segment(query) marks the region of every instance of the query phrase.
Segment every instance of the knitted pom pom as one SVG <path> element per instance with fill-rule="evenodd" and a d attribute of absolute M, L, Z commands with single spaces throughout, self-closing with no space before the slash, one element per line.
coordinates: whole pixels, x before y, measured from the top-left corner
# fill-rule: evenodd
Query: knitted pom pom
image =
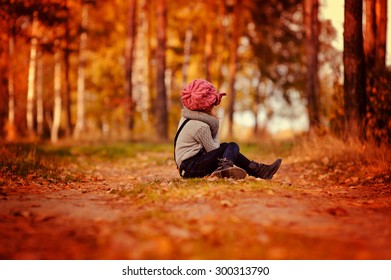
<path fill-rule="evenodd" d="M 181 99 L 184 106 L 190 110 L 203 111 L 220 104 L 222 97 L 226 95 L 226 93 L 218 93 L 213 85 L 209 82 L 205 80 L 200 79 L 196 79 L 189 84 L 182 90 L 181 95 Z"/>

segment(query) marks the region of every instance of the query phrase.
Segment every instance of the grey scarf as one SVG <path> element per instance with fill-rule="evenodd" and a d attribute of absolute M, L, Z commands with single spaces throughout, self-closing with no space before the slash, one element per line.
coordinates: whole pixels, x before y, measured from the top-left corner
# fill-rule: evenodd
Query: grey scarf
<path fill-rule="evenodd" d="M 210 115 L 206 113 L 199 111 L 193 111 L 186 108 L 185 108 L 183 109 L 182 110 L 182 116 L 189 119 L 201 121 L 209 125 L 210 128 L 212 133 L 212 137 L 215 138 L 218 132 L 219 128 L 219 121 L 217 118 Z"/>

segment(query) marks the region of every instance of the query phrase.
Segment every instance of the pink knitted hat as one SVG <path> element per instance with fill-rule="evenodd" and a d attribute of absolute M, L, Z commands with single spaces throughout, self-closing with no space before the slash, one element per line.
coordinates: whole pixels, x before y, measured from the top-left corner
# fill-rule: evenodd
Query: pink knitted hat
<path fill-rule="evenodd" d="M 217 93 L 215 87 L 209 82 L 205 80 L 201 79 L 196 79 L 182 89 L 181 96 L 182 104 L 186 107 L 191 110 L 203 111 L 220 104 L 222 97 L 226 95 L 226 93 Z"/>

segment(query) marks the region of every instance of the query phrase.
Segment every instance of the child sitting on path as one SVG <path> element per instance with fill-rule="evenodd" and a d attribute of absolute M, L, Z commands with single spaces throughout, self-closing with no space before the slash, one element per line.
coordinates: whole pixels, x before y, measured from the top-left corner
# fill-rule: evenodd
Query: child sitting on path
<path fill-rule="evenodd" d="M 219 120 L 215 115 L 213 111 L 214 106 L 219 105 L 225 93 L 217 93 L 215 88 L 210 82 L 200 79 L 196 79 L 186 86 L 181 93 L 181 99 L 184 106 L 182 110 L 182 117 L 179 122 L 177 134 L 174 141 L 174 157 L 179 170 L 180 176 L 184 178 L 199 178 L 210 175 L 222 178 L 227 178 L 243 179 L 247 174 L 258 178 L 267 179 L 271 179 L 280 167 L 282 160 L 278 159 L 270 165 L 260 163 L 250 160 L 242 154 L 240 152 L 238 144 L 234 142 L 224 143 L 220 143 L 218 138 Z"/>

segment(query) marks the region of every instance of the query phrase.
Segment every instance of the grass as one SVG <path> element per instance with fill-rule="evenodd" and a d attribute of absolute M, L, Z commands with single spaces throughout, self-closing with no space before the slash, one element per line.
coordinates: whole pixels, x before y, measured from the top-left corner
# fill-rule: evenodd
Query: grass
<path fill-rule="evenodd" d="M 292 152 L 292 158 L 296 158 L 299 161 L 322 161 L 331 167 L 340 164 L 355 165 L 356 169 L 361 169 L 363 174 L 371 174 L 374 176 L 381 174 L 391 174 L 391 147 L 386 145 L 379 145 L 370 142 L 364 143 L 352 140 L 345 141 L 329 135 L 323 136 L 323 137 L 301 140 Z"/>
<path fill-rule="evenodd" d="M 0 175 L 3 181 L 18 177 L 22 178 L 39 177 L 54 182 L 62 182 L 77 181 L 81 174 L 90 172 L 97 162 L 104 162 L 110 164 L 114 164 L 119 168 L 132 167 L 134 171 L 138 168 L 145 168 L 149 165 L 165 167 L 168 164 L 172 164 L 173 156 L 173 148 L 172 144 L 141 143 L 136 142 L 134 143 L 121 143 L 105 144 L 57 146 L 49 145 L 39 145 L 31 143 L 6 143 L 0 145 Z M 180 179 L 174 179 L 167 183 L 162 181 L 148 182 L 138 185 L 133 190 L 119 191 L 113 191 L 121 194 L 121 195 L 142 193 L 146 194 L 155 195 L 155 190 L 161 190 L 165 185 L 169 183 L 170 190 L 175 190 L 178 194 L 181 192 L 191 195 L 193 187 L 195 193 L 212 185 L 219 186 L 219 182 L 210 182 L 204 179 L 200 179 L 186 180 L 186 184 Z M 272 147 L 268 145 L 245 144 L 240 146 L 243 152 L 250 157 L 261 159 L 268 156 L 272 149 L 276 154 L 281 149 L 285 153 L 289 152 L 291 146 L 286 144 Z"/>
<path fill-rule="evenodd" d="M 143 182 L 135 183 L 123 189 L 113 189 L 109 193 L 123 197 L 128 198 L 132 204 L 136 204 L 142 206 L 154 204 L 176 203 L 188 203 L 200 201 L 218 201 L 224 206 L 230 207 L 235 203 L 238 193 L 244 195 L 254 193 L 269 195 L 273 195 L 274 190 L 290 189 L 289 190 L 295 189 L 294 187 L 270 181 L 260 180 L 250 177 L 245 180 L 237 180 L 210 178 L 184 179 L 177 178 L 169 180 L 157 180 L 150 182 Z"/>
<path fill-rule="evenodd" d="M 104 162 L 108 164 L 114 164 L 118 168 L 130 168 L 134 170 L 145 168 L 149 165 L 166 167 L 172 163 L 173 154 L 173 148 L 171 144 L 137 143 L 123 143 L 65 146 L 39 145 L 22 143 L 10 144 L 4 144 L 0 146 L 0 171 L 3 177 L 16 176 L 24 178 L 32 174 L 55 181 L 62 179 L 68 181 L 77 180 L 79 174 L 74 174 L 75 170 L 81 173 L 90 171 L 96 162 Z M 318 139 L 306 140 L 302 139 L 296 142 L 269 143 L 264 145 L 250 144 L 240 144 L 241 152 L 250 158 L 267 162 L 275 157 L 280 156 L 284 158 L 285 163 L 316 162 L 327 162 L 330 168 L 346 163 L 353 163 L 377 176 L 379 174 L 391 173 L 390 148 L 351 142 L 344 142 L 338 139 L 326 136 Z M 232 182 L 226 181 L 222 183 L 218 181 L 214 182 L 203 179 L 182 180 L 178 178 L 169 181 L 159 180 L 151 182 L 138 183 L 132 190 L 120 190 L 112 191 L 124 195 L 134 195 L 141 194 L 155 196 L 156 192 L 161 196 L 165 196 L 164 190 L 168 188 L 171 192 L 175 191 L 178 195 L 182 192 L 191 196 L 193 192 L 201 193 L 212 185 L 216 187 L 223 183 L 226 191 L 232 188 L 236 190 L 237 186 Z M 246 181 L 240 186 L 251 189 L 253 183 L 259 189 L 259 182 Z M 71 164 L 74 167 L 72 171 L 68 168 Z"/>
<path fill-rule="evenodd" d="M 49 168 L 50 164 L 47 158 L 44 158 L 42 154 L 37 148 L 37 146 L 32 144 L 7 144 L 0 147 L 0 154 L 1 158 L 0 163 L 0 168 L 2 173 L 15 175 L 25 177 L 32 172 L 46 172 L 51 169 Z"/>
<path fill-rule="evenodd" d="M 38 178 L 45 180 L 51 183 L 68 182 L 77 180 L 77 176 L 68 172 L 64 172 L 63 168 L 70 160 L 69 152 L 64 149 L 60 149 L 55 152 L 45 150 L 45 148 L 31 143 L 15 143 L 11 144 L 4 144 L 0 146 L 0 176 L 5 183 L 7 180 L 16 181 L 20 178 L 25 179 L 35 180 Z"/>

